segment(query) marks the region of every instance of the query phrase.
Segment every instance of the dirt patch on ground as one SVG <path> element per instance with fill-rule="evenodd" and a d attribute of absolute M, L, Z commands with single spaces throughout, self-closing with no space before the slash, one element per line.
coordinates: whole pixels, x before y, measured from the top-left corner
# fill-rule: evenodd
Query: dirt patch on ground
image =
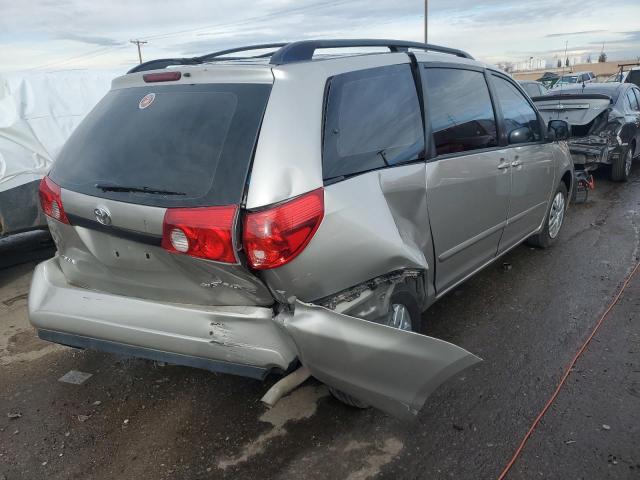
<path fill-rule="evenodd" d="M 9 340 L 6 349 L 8 353 L 12 355 L 42 350 L 51 344 L 40 340 L 33 331 L 20 331 L 9 338 Z"/>

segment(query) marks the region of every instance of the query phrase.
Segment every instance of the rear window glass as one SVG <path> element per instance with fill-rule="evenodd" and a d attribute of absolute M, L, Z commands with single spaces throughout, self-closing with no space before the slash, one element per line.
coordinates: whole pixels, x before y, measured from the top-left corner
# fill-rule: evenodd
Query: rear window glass
<path fill-rule="evenodd" d="M 64 188 L 88 194 L 127 202 L 158 206 L 198 206 L 231 204 L 240 202 L 258 131 L 271 86 L 258 84 L 207 84 L 199 85 L 146 86 L 111 91 L 94 109 L 72 135 L 59 154 L 50 176 Z M 176 193 L 172 195 L 135 192 L 104 192 L 95 185 L 110 185 Z"/>
<path fill-rule="evenodd" d="M 421 111 L 415 83 L 409 65 L 395 65 L 338 75 L 332 78 L 328 94 L 325 118 L 323 160 L 323 174 L 325 180 L 359 173 L 418 159 L 424 153 L 424 133 Z"/>
<path fill-rule="evenodd" d="M 484 74 L 480 72 L 460 69 L 438 68 L 427 68 L 426 73 L 428 98 L 426 104 L 430 119 L 437 155 L 463 152 L 497 146 L 496 122 L 492 104 Z"/>

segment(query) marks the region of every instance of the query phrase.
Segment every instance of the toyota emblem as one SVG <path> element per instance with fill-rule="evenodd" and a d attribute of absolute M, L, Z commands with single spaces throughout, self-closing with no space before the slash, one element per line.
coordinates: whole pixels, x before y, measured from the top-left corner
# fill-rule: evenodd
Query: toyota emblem
<path fill-rule="evenodd" d="M 112 221 L 111 218 L 110 213 L 106 208 L 102 207 L 99 207 L 94 209 L 94 214 L 96 218 L 97 221 L 101 224 L 106 226 L 111 225 Z"/>

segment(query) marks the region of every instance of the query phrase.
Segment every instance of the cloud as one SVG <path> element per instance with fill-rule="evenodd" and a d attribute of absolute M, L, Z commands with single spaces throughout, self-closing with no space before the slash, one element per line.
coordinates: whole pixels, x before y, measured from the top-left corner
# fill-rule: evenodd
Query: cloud
<path fill-rule="evenodd" d="M 556 37 L 566 37 L 570 36 L 583 35 L 607 32 L 604 30 L 586 30 L 584 31 L 573 32 L 559 33 L 554 33 L 545 35 L 545 37 L 549 38 Z"/>
<path fill-rule="evenodd" d="M 395 0 L 391 2 L 364 0 L 191 0 L 170 1 L 144 0 L 24 0 L 20 2 L 0 0 L 0 70 L 55 65 L 83 67 L 122 65 L 137 62 L 137 49 L 127 41 L 135 37 L 150 41 L 142 48 L 144 59 L 200 54 L 240 45 L 311 38 L 353 38 L 362 37 L 422 40 L 424 19 L 423 2 L 414 0 Z M 509 0 L 429 0 L 429 41 L 462 49 L 481 59 L 520 61 L 532 55 L 548 57 L 564 49 L 566 39 L 569 44 L 569 51 L 583 49 L 597 54 L 603 41 L 611 58 L 640 54 L 640 33 L 637 29 L 637 20 L 640 16 L 640 2 L 636 0 L 617 0 L 611 3 L 600 0 L 539 0 L 533 3 Z M 14 54 L 18 52 L 33 52 L 25 57 Z"/>
<path fill-rule="evenodd" d="M 122 45 L 126 42 L 121 41 L 111 38 L 99 36 L 77 34 L 73 33 L 59 33 L 55 35 L 55 38 L 63 40 L 70 40 L 93 45 L 104 46 L 117 46 Z"/>

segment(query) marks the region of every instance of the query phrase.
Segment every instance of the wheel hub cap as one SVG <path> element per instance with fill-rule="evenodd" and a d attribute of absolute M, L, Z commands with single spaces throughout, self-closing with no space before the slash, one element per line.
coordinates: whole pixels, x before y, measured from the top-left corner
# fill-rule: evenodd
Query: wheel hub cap
<path fill-rule="evenodd" d="M 564 196 L 561 192 L 557 192 L 553 200 L 549 216 L 549 222 L 548 226 L 549 236 L 555 239 L 559 232 L 562 225 L 563 220 L 565 211 L 565 200 Z"/>
<path fill-rule="evenodd" d="M 631 171 L 632 161 L 632 155 L 631 150 L 629 150 L 626 155 L 625 160 L 625 173 L 627 177 L 630 173 Z"/>
<path fill-rule="evenodd" d="M 387 325 L 391 327 L 409 331 L 413 329 L 412 328 L 411 319 L 409 311 L 405 305 L 399 304 L 392 304 L 389 313 Z"/>

